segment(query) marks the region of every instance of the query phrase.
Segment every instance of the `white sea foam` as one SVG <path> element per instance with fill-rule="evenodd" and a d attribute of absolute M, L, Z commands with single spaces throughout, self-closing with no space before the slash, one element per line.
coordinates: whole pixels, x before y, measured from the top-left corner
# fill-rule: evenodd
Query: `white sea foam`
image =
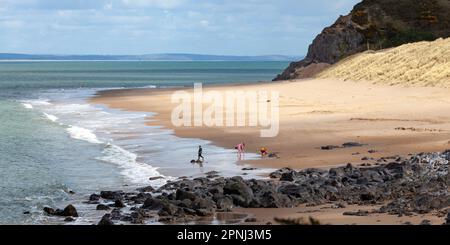
<path fill-rule="evenodd" d="M 132 182 L 138 184 L 144 184 L 142 183 L 152 184 L 152 186 L 161 186 L 167 182 L 171 178 L 163 176 L 156 170 L 158 169 L 150 165 L 143 163 L 137 161 L 137 155 L 122 148 L 118 146 L 111 144 L 107 144 L 103 152 L 103 156 L 96 159 L 115 164 L 121 168 L 121 173 Z M 152 177 L 162 177 L 161 179 L 150 181 L 149 178 Z"/>
<path fill-rule="evenodd" d="M 67 130 L 71 137 L 75 139 L 82 140 L 95 144 L 100 144 L 102 143 L 92 131 L 85 128 L 80 127 L 76 126 L 70 126 Z"/>
<path fill-rule="evenodd" d="M 49 99 L 37 99 L 35 100 L 26 100 L 22 102 L 29 104 L 30 104 L 34 106 L 44 106 L 51 105 L 51 103 L 47 100 Z"/>
<path fill-rule="evenodd" d="M 52 103 L 45 99 L 35 100 L 21 101 L 27 104 L 32 108 L 34 107 L 42 112 L 45 117 L 53 122 L 57 122 L 66 127 L 67 132 L 71 138 L 88 142 L 94 144 L 105 144 L 105 147 L 101 154 L 95 159 L 105 162 L 113 164 L 117 167 L 121 174 L 130 182 L 139 185 L 146 184 L 154 186 L 161 186 L 173 177 L 162 176 L 154 166 L 138 161 L 138 155 L 120 146 L 113 144 L 114 138 L 110 138 L 111 133 L 119 129 L 122 131 L 123 125 L 126 125 L 128 130 L 134 131 L 134 124 L 129 124 L 138 120 L 142 120 L 147 117 L 150 113 L 138 113 L 120 112 L 114 113 L 110 111 L 106 111 L 101 107 L 96 107 L 82 101 L 72 100 L 71 103 L 65 103 L 58 100 L 52 100 Z M 161 179 L 150 181 L 150 177 L 162 177 Z"/>
<path fill-rule="evenodd" d="M 27 103 L 22 103 L 23 106 L 27 109 L 33 109 L 33 106 L 31 104 Z"/>
<path fill-rule="evenodd" d="M 157 88 L 157 86 L 155 85 L 146 85 L 148 86 L 137 87 L 140 88 Z"/>
<path fill-rule="evenodd" d="M 58 120 L 58 117 L 55 116 L 50 114 L 44 113 L 44 114 L 50 121 L 55 122 Z"/>

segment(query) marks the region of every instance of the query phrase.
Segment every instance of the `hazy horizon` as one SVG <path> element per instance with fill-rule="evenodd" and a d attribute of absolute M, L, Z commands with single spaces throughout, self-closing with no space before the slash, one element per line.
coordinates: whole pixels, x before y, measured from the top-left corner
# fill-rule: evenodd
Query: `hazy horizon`
<path fill-rule="evenodd" d="M 104 53 L 81 53 L 77 54 L 69 53 L 32 53 L 12 52 L 0 52 L 0 55 L 9 54 L 23 55 L 27 55 L 46 56 L 44 55 L 53 56 L 136 56 L 159 55 L 188 55 L 211 56 L 216 56 L 239 57 L 250 57 L 273 56 L 296 57 L 302 57 L 306 54 L 295 55 L 275 54 L 270 53 L 266 54 L 254 55 L 227 54 L 220 54 L 211 53 L 213 54 L 203 53 L 194 53 L 184 52 L 152 53 L 144 53 L 132 54 L 122 53 L 116 54 Z"/>
<path fill-rule="evenodd" d="M 0 53 L 71 55 L 122 55 L 171 54 L 186 53 L 190 54 L 248 56 L 275 55 L 300 56 L 305 55 L 312 40 L 323 28 L 333 23 L 339 15 L 348 13 L 358 0 L 327 0 L 307 1 L 285 0 L 276 1 L 264 0 L 259 1 L 251 0 L 233 1 L 219 0 L 213 1 L 171 0 L 76 0 L 58 1 L 54 0 L 0 0 Z"/>

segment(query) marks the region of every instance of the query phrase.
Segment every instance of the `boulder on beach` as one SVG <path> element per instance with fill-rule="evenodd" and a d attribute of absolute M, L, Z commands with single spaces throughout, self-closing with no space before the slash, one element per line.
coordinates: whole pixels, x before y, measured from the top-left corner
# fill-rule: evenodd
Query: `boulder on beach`
<path fill-rule="evenodd" d="M 56 209 L 56 210 L 50 207 L 45 207 L 44 206 L 43 211 L 49 215 L 62 216 L 69 217 L 78 217 L 78 214 L 76 208 L 72 205 L 67 205 L 63 210 L 59 209 Z"/>
<path fill-rule="evenodd" d="M 110 214 L 105 214 L 102 218 L 97 225 L 102 226 L 107 226 L 114 225 L 113 221 L 111 221 L 110 216 Z"/>

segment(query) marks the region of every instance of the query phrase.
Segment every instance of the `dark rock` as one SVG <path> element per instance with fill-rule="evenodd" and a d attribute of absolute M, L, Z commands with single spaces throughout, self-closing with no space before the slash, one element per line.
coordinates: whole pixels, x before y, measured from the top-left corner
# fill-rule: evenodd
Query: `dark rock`
<path fill-rule="evenodd" d="M 246 218 L 244 222 L 248 223 L 252 223 L 257 222 L 257 219 L 255 218 L 247 218 L 247 220 Z"/>
<path fill-rule="evenodd" d="M 148 186 L 146 187 L 138 188 L 137 191 L 145 193 L 152 192 L 156 191 L 155 190 L 152 186 Z"/>
<path fill-rule="evenodd" d="M 122 198 L 123 192 L 121 191 L 101 191 L 100 195 L 101 197 L 101 198 L 109 200 L 121 200 Z"/>
<path fill-rule="evenodd" d="M 371 201 L 376 199 L 376 195 L 372 192 L 365 192 L 367 193 L 363 193 L 360 195 L 360 199 L 363 201 Z M 368 182 L 369 181 L 365 181 L 364 184 L 367 184 Z"/>
<path fill-rule="evenodd" d="M 335 208 L 339 208 L 338 209 L 342 208 L 346 208 L 346 205 L 344 203 L 340 202 L 339 202 L 335 204 Z"/>
<path fill-rule="evenodd" d="M 299 198 L 300 197 L 304 196 L 309 195 L 308 191 L 307 191 L 306 187 L 301 186 L 293 184 L 289 185 L 284 185 L 280 187 L 278 191 L 283 194 L 290 196 Z"/>
<path fill-rule="evenodd" d="M 99 222 L 98 225 L 102 226 L 113 225 L 114 225 L 113 221 L 111 221 L 110 216 L 109 214 L 105 214 Z"/>
<path fill-rule="evenodd" d="M 71 222 L 75 221 L 75 219 L 71 217 L 67 217 L 63 220 L 66 222 Z"/>
<path fill-rule="evenodd" d="M 159 216 L 173 216 L 177 214 L 178 210 L 179 210 L 177 206 L 173 205 L 174 204 L 167 203 L 167 204 L 163 206 L 163 207 L 158 213 Z"/>
<path fill-rule="evenodd" d="M 185 191 L 178 189 L 176 192 L 176 200 L 183 200 L 188 199 L 192 201 L 198 198 L 198 196 L 194 193 Z"/>
<path fill-rule="evenodd" d="M 98 201 L 100 200 L 101 196 L 97 194 L 91 194 L 89 197 L 89 201 L 93 202 Z"/>
<path fill-rule="evenodd" d="M 217 207 L 214 201 L 208 198 L 196 198 L 192 203 L 192 207 L 195 209 L 202 209 L 213 210 L 217 208 Z"/>
<path fill-rule="evenodd" d="M 196 211 L 196 215 L 204 217 L 209 216 L 210 216 L 214 213 L 209 210 L 205 209 L 197 209 Z"/>
<path fill-rule="evenodd" d="M 55 215 L 55 210 L 52 208 L 48 207 L 44 207 L 43 210 L 44 212 L 50 215 Z"/>
<path fill-rule="evenodd" d="M 109 206 L 102 204 L 98 204 L 96 208 L 96 210 L 108 210 L 111 208 Z"/>
<path fill-rule="evenodd" d="M 122 212 L 120 211 L 121 210 L 116 208 L 112 210 L 110 216 L 111 214 L 110 218 L 113 220 L 122 220 L 123 218 Z"/>
<path fill-rule="evenodd" d="M 76 209 L 73 205 L 69 205 L 63 210 L 57 209 L 56 211 L 50 208 L 44 208 L 44 211 L 48 213 L 48 214 L 60 216 L 65 216 L 78 217 L 78 214 Z"/>
<path fill-rule="evenodd" d="M 332 150 L 336 149 L 341 148 L 340 146 L 332 145 L 327 145 L 325 146 L 321 146 L 321 150 Z"/>
<path fill-rule="evenodd" d="M 29 211 L 25 211 L 24 210 L 23 214 L 27 215 L 32 213 Z"/>
<path fill-rule="evenodd" d="M 159 199 L 158 199 L 151 197 L 146 199 L 142 207 L 142 208 L 152 210 L 158 210 L 162 209 L 165 204 L 164 202 Z"/>
<path fill-rule="evenodd" d="M 118 208 L 122 208 L 126 207 L 126 206 L 122 200 L 116 200 L 114 204 L 114 207 Z"/>
<path fill-rule="evenodd" d="M 230 195 L 233 199 L 234 204 L 244 207 L 248 207 L 251 202 L 253 198 L 253 193 L 252 189 L 245 184 L 242 178 L 233 178 L 228 180 L 223 189 L 225 195 Z"/>
<path fill-rule="evenodd" d="M 343 168 L 331 168 L 329 171 L 329 175 L 333 177 L 342 177 L 346 175 L 345 169 Z"/>
<path fill-rule="evenodd" d="M 267 156 L 270 158 L 280 158 L 277 153 L 271 153 Z"/>
<path fill-rule="evenodd" d="M 162 200 L 154 198 L 148 198 L 144 203 L 142 207 L 144 209 L 159 211 L 158 215 L 162 216 L 166 216 L 173 215 L 177 212 L 178 208 L 178 207 L 165 200 Z"/>
<path fill-rule="evenodd" d="M 283 173 L 280 178 L 280 181 L 286 181 L 291 182 L 295 181 L 297 176 L 297 172 L 293 171 L 288 172 L 284 173 Z"/>
<path fill-rule="evenodd" d="M 137 196 L 132 196 L 129 200 L 134 202 L 136 204 L 143 204 L 147 198 L 149 198 L 153 196 L 149 193 L 142 192 L 136 195 Z"/>
<path fill-rule="evenodd" d="M 212 179 L 220 177 L 220 175 L 208 175 L 206 176 L 208 179 Z"/>
<path fill-rule="evenodd" d="M 155 177 L 150 177 L 149 180 L 152 181 L 163 179 L 165 178 L 161 176 L 157 176 Z"/>
<path fill-rule="evenodd" d="M 196 210 L 188 208 L 183 208 L 183 212 L 184 210 L 185 214 L 192 215 L 196 215 L 197 214 Z"/>
<path fill-rule="evenodd" d="M 419 224 L 422 225 L 431 225 L 431 221 L 429 220 L 424 220 Z"/>
<path fill-rule="evenodd" d="M 214 195 L 216 194 L 221 195 L 223 194 L 223 188 L 220 186 L 212 186 L 214 187 L 210 187 L 208 190 L 208 192 Z"/>
<path fill-rule="evenodd" d="M 216 171 L 211 171 L 206 173 L 204 174 L 206 175 L 217 175 L 220 173 Z"/>
<path fill-rule="evenodd" d="M 256 208 L 290 208 L 294 206 L 295 206 L 291 199 L 286 195 L 281 194 L 274 191 L 267 191 L 262 194 L 263 195 L 259 195 L 255 198 L 253 206 Z"/>
<path fill-rule="evenodd" d="M 364 146 L 363 144 L 356 142 L 349 142 L 345 143 L 341 146 L 344 148 L 360 147 Z"/>
<path fill-rule="evenodd" d="M 141 209 L 136 210 L 138 211 L 132 212 L 130 215 L 132 225 L 133 224 L 144 224 L 145 222 L 146 215 L 144 211 Z"/>
<path fill-rule="evenodd" d="M 230 197 L 227 196 L 219 198 L 216 202 L 217 207 L 222 210 L 227 211 L 231 211 L 234 205 L 233 204 L 233 199 Z"/>
<path fill-rule="evenodd" d="M 242 168 L 243 171 L 252 171 L 257 170 L 257 168 Z"/>
<path fill-rule="evenodd" d="M 346 216 L 368 216 L 369 214 L 369 212 L 367 211 L 360 210 L 356 212 L 344 212 L 343 215 Z"/>
<path fill-rule="evenodd" d="M 270 173 L 269 177 L 274 179 L 281 178 L 282 174 L 285 173 L 292 172 L 293 170 L 289 168 L 285 168 L 278 170 L 274 172 Z"/>
<path fill-rule="evenodd" d="M 188 199 L 183 199 L 185 200 L 179 201 L 175 204 L 180 207 L 190 208 L 194 205 L 191 203 L 193 203 L 192 201 Z"/>

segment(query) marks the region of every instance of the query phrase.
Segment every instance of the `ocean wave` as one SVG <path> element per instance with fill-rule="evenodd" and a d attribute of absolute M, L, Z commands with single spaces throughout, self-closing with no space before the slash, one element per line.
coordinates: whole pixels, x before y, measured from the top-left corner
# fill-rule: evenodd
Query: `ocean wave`
<path fill-rule="evenodd" d="M 95 158 L 100 161 L 114 164 L 118 169 L 121 175 L 125 177 L 130 183 L 141 185 L 143 184 L 155 186 L 161 186 L 173 177 L 162 176 L 158 171 L 158 169 L 148 164 L 138 161 L 138 155 L 112 143 L 115 139 L 108 137 L 113 133 L 120 128 L 121 132 L 125 124 L 130 131 L 135 127 L 129 123 L 139 123 L 147 117 L 150 113 L 134 113 L 119 111 L 114 111 L 106 110 L 102 107 L 92 105 L 83 101 L 70 101 L 73 103 L 63 103 L 68 99 L 64 97 L 64 101 L 56 100 L 52 100 L 53 103 L 49 103 L 50 100 L 45 99 L 22 101 L 23 103 L 40 110 L 47 119 L 53 122 L 58 122 L 64 127 L 66 131 L 72 139 L 80 140 L 99 145 L 104 143 L 105 147 L 101 153 Z M 163 177 L 156 180 L 150 180 L 151 177 Z"/>
<path fill-rule="evenodd" d="M 20 101 L 24 104 L 28 104 L 34 106 L 44 106 L 51 105 L 51 104 L 48 99 L 37 99 L 33 100 L 26 100 Z"/>
<path fill-rule="evenodd" d="M 31 104 L 27 103 L 22 103 L 23 106 L 27 109 L 33 109 L 33 106 Z"/>
<path fill-rule="evenodd" d="M 95 144 L 100 144 L 102 143 L 92 131 L 88 129 L 76 126 L 70 126 L 68 129 L 67 127 L 67 131 L 71 137 L 75 139 L 82 140 Z"/>
<path fill-rule="evenodd" d="M 158 87 L 155 85 L 145 85 L 147 86 L 136 87 L 139 88 L 144 88 L 145 90 L 145 88 L 149 89 L 153 89 Z"/>
<path fill-rule="evenodd" d="M 137 161 L 137 155 L 122 148 L 118 146 L 111 144 L 107 144 L 103 152 L 103 156 L 97 158 L 98 160 L 115 164 L 121 168 L 121 173 L 126 177 L 132 182 L 138 184 L 152 184 L 152 186 L 161 186 L 168 182 L 166 181 L 172 179 L 169 177 L 163 176 L 156 170 L 158 169 L 150 165 L 143 163 Z M 151 181 L 148 179 L 152 177 L 161 177 L 161 179 Z"/>
<path fill-rule="evenodd" d="M 59 118 L 55 116 L 50 114 L 44 113 L 43 113 L 47 118 L 48 119 L 53 122 L 56 122 L 58 119 Z"/>

